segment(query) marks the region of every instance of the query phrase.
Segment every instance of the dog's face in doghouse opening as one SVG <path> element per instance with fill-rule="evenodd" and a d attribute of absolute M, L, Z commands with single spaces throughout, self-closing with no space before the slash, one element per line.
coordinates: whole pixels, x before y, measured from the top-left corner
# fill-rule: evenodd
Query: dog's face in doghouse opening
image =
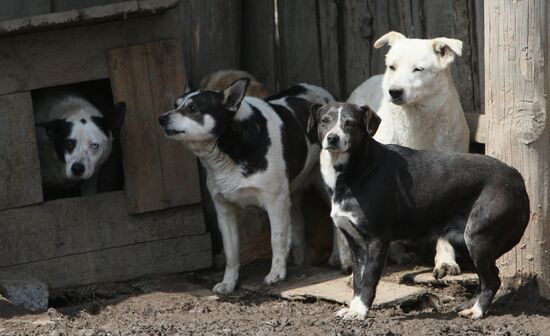
<path fill-rule="evenodd" d="M 191 92 L 187 92 L 180 98 L 176 101 L 174 110 L 162 114 L 159 118 L 159 123 L 169 138 L 186 141 L 208 141 L 216 139 L 223 133 L 234 117 L 239 108 L 250 81 L 248 78 L 242 78 L 229 85 L 223 92 L 204 90 L 199 90 Z"/>
<path fill-rule="evenodd" d="M 448 87 L 440 82 L 446 79 L 443 75 L 454 61 L 456 57 L 462 54 L 462 44 L 460 40 L 442 37 L 433 39 L 409 39 L 397 32 L 389 32 L 377 40 L 373 46 L 377 49 L 387 45 L 391 47 L 386 56 L 386 69 L 383 81 L 383 89 L 387 99 L 397 105 L 417 104 L 437 91 L 439 87 Z"/>
<path fill-rule="evenodd" d="M 37 124 L 38 128 L 43 126 L 49 138 L 53 143 L 58 157 L 65 164 L 65 174 L 68 179 L 76 181 L 81 180 L 86 180 L 92 177 L 111 154 L 114 136 L 119 134 L 124 118 L 126 107 L 126 103 L 117 103 L 109 114 L 104 116 L 91 105 L 82 105 L 78 110 L 72 111 L 63 119 L 57 119 Z"/>
<path fill-rule="evenodd" d="M 331 103 L 323 106 L 315 105 L 311 106 L 310 116 L 308 122 L 308 132 L 317 132 L 318 139 L 323 149 L 333 152 L 347 152 L 351 151 L 358 145 L 364 142 L 365 139 L 373 136 L 377 130 L 381 120 L 376 113 L 367 106 L 358 106 L 354 104 L 342 103 Z"/>

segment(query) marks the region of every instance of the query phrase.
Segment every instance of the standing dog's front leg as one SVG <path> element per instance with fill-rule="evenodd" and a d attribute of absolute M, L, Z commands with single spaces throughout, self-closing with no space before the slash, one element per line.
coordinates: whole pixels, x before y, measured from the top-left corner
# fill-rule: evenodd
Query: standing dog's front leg
<path fill-rule="evenodd" d="M 269 217 L 271 230 L 272 260 L 271 270 L 264 280 L 265 284 L 270 285 L 286 279 L 286 263 L 290 248 L 290 200 L 288 194 L 284 195 L 279 195 L 270 202 L 266 202 L 266 209 Z"/>
<path fill-rule="evenodd" d="M 217 215 L 218 225 L 222 236 L 224 252 L 226 259 L 226 266 L 223 281 L 216 284 L 213 289 L 215 293 L 223 295 L 233 292 L 236 286 L 238 278 L 240 262 L 239 257 L 239 236 L 237 224 L 237 209 L 218 196 L 213 198 L 214 203 Z"/>
<path fill-rule="evenodd" d="M 387 254 L 389 243 L 370 237 L 365 239 L 365 245 L 359 245 L 358 242 L 348 240 L 352 251 L 353 263 L 353 280 L 354 296 L 350 303 L 349 308 L 344 308 L 337 312 L 337 315 L 345 319 L 365 319 L 374 300 L 376 292 L 376 288 L 381 277 Z"/>

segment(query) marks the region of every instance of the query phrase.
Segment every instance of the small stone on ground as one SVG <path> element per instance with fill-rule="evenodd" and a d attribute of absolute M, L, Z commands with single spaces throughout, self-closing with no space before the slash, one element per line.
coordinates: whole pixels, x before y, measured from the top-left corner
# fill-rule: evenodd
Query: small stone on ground
<path fill-rule="evenodd" d="M 0 292 L 7 300 L 16 305 L 21 306 L 33 312 L 37 312 L 46 310 L 48 306 L 48 300 L 49 294 L 47 285 L 43 282 L 37 279 L 22 273 L 12 272 L 0 272 Z"/>

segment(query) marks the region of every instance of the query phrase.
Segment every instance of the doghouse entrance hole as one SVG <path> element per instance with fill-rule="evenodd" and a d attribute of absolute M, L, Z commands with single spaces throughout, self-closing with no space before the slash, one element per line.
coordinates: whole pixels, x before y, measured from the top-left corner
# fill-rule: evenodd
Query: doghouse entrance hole
<path fill-rule="evenodd" d="M 38 111 L 40 104 L 55 97 L 61 97 L 69 95 L 76 95 L 85 99 L 93 105 L 105 116 L 107 116 L 112 113 L 114 104 L 110 81 L 109 79 L 97 80 L 66 85 L 44 88 L 31 91 L 35 121 L 38 122 L 44 118 L 38 115 L 41 111 Z M 97 178 L 97 185 L 90 180 L 84 183 L 93 184 L 92 190 L 96 189 L 95 193 L 101 193 L 119 190 L 123 190 L 124 182 L 122 156 L 120 140 L 120 136 L 115 136 L 113 143 L 111 154 L 108 158 L 94 174 Z M 46 185 L 44 181 L 44 171 L 42 170 L 44 200 L 48 201 L 61 198 L 78 197 L 82 196 L 82 182 L 70 186 L 61 184 L 53 186 L 51 184 Z M 64 169 L 66 165 L 59 160 L 57 155 L 52 156 L 58 161 L 58 167 Z M 37 136 L 39 132 L 44 132 L 41 140 L 37 138 L 37 141 L 44 141 L 45 130 L 37 126 Z M 43 165 L 46 158 L 53 158 L 49 156 L 39 153 L 41 160 L 40 164 Z M 53 150 L 52 141 L 48 138 L 49 143 L 47 148 Z M 38 146 L 40 152 L 44 146 Z"/>

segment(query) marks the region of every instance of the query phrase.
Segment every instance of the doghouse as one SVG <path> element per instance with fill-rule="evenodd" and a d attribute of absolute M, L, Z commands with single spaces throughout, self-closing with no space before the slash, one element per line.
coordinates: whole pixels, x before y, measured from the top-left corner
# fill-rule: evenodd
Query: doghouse
<path fill-rule="evenodd" d="M 178 34 L 178 0 L 117 1 L 54 1 L 43 7 L 37 4 L 51 1 L 14 1 L 0 5 L 0 19 L 13 19 L 0 23 L 0 69 L 0 180 L 0 271 L 21 271 L 46 282 L 52 287 L 87 284 L 94 282 L 122 280 L 152 274 L 188 271 L 210 267 L 212 262 L 210 235 L 206 231 L 202 209 L 197 162 L 181 145 L 166 139 L 157 124 L 157 116 L 172 107 L 176 97 L 183 93 L 186 78 L 181 41 Z M 32 95 L 35 90 L 90 81 L 110 86 L 115 100 L 127 102 L 126 118 L 122 133 L 122 157 L 124 169 L 124 190 L 101 193 L 89 197 L 67 198 L 44 202 L 34 127 Z M 23 18 L 1 17 L 10 14 L 10 7 L 33 9 L 27 15 L 42 14 Z"/>

